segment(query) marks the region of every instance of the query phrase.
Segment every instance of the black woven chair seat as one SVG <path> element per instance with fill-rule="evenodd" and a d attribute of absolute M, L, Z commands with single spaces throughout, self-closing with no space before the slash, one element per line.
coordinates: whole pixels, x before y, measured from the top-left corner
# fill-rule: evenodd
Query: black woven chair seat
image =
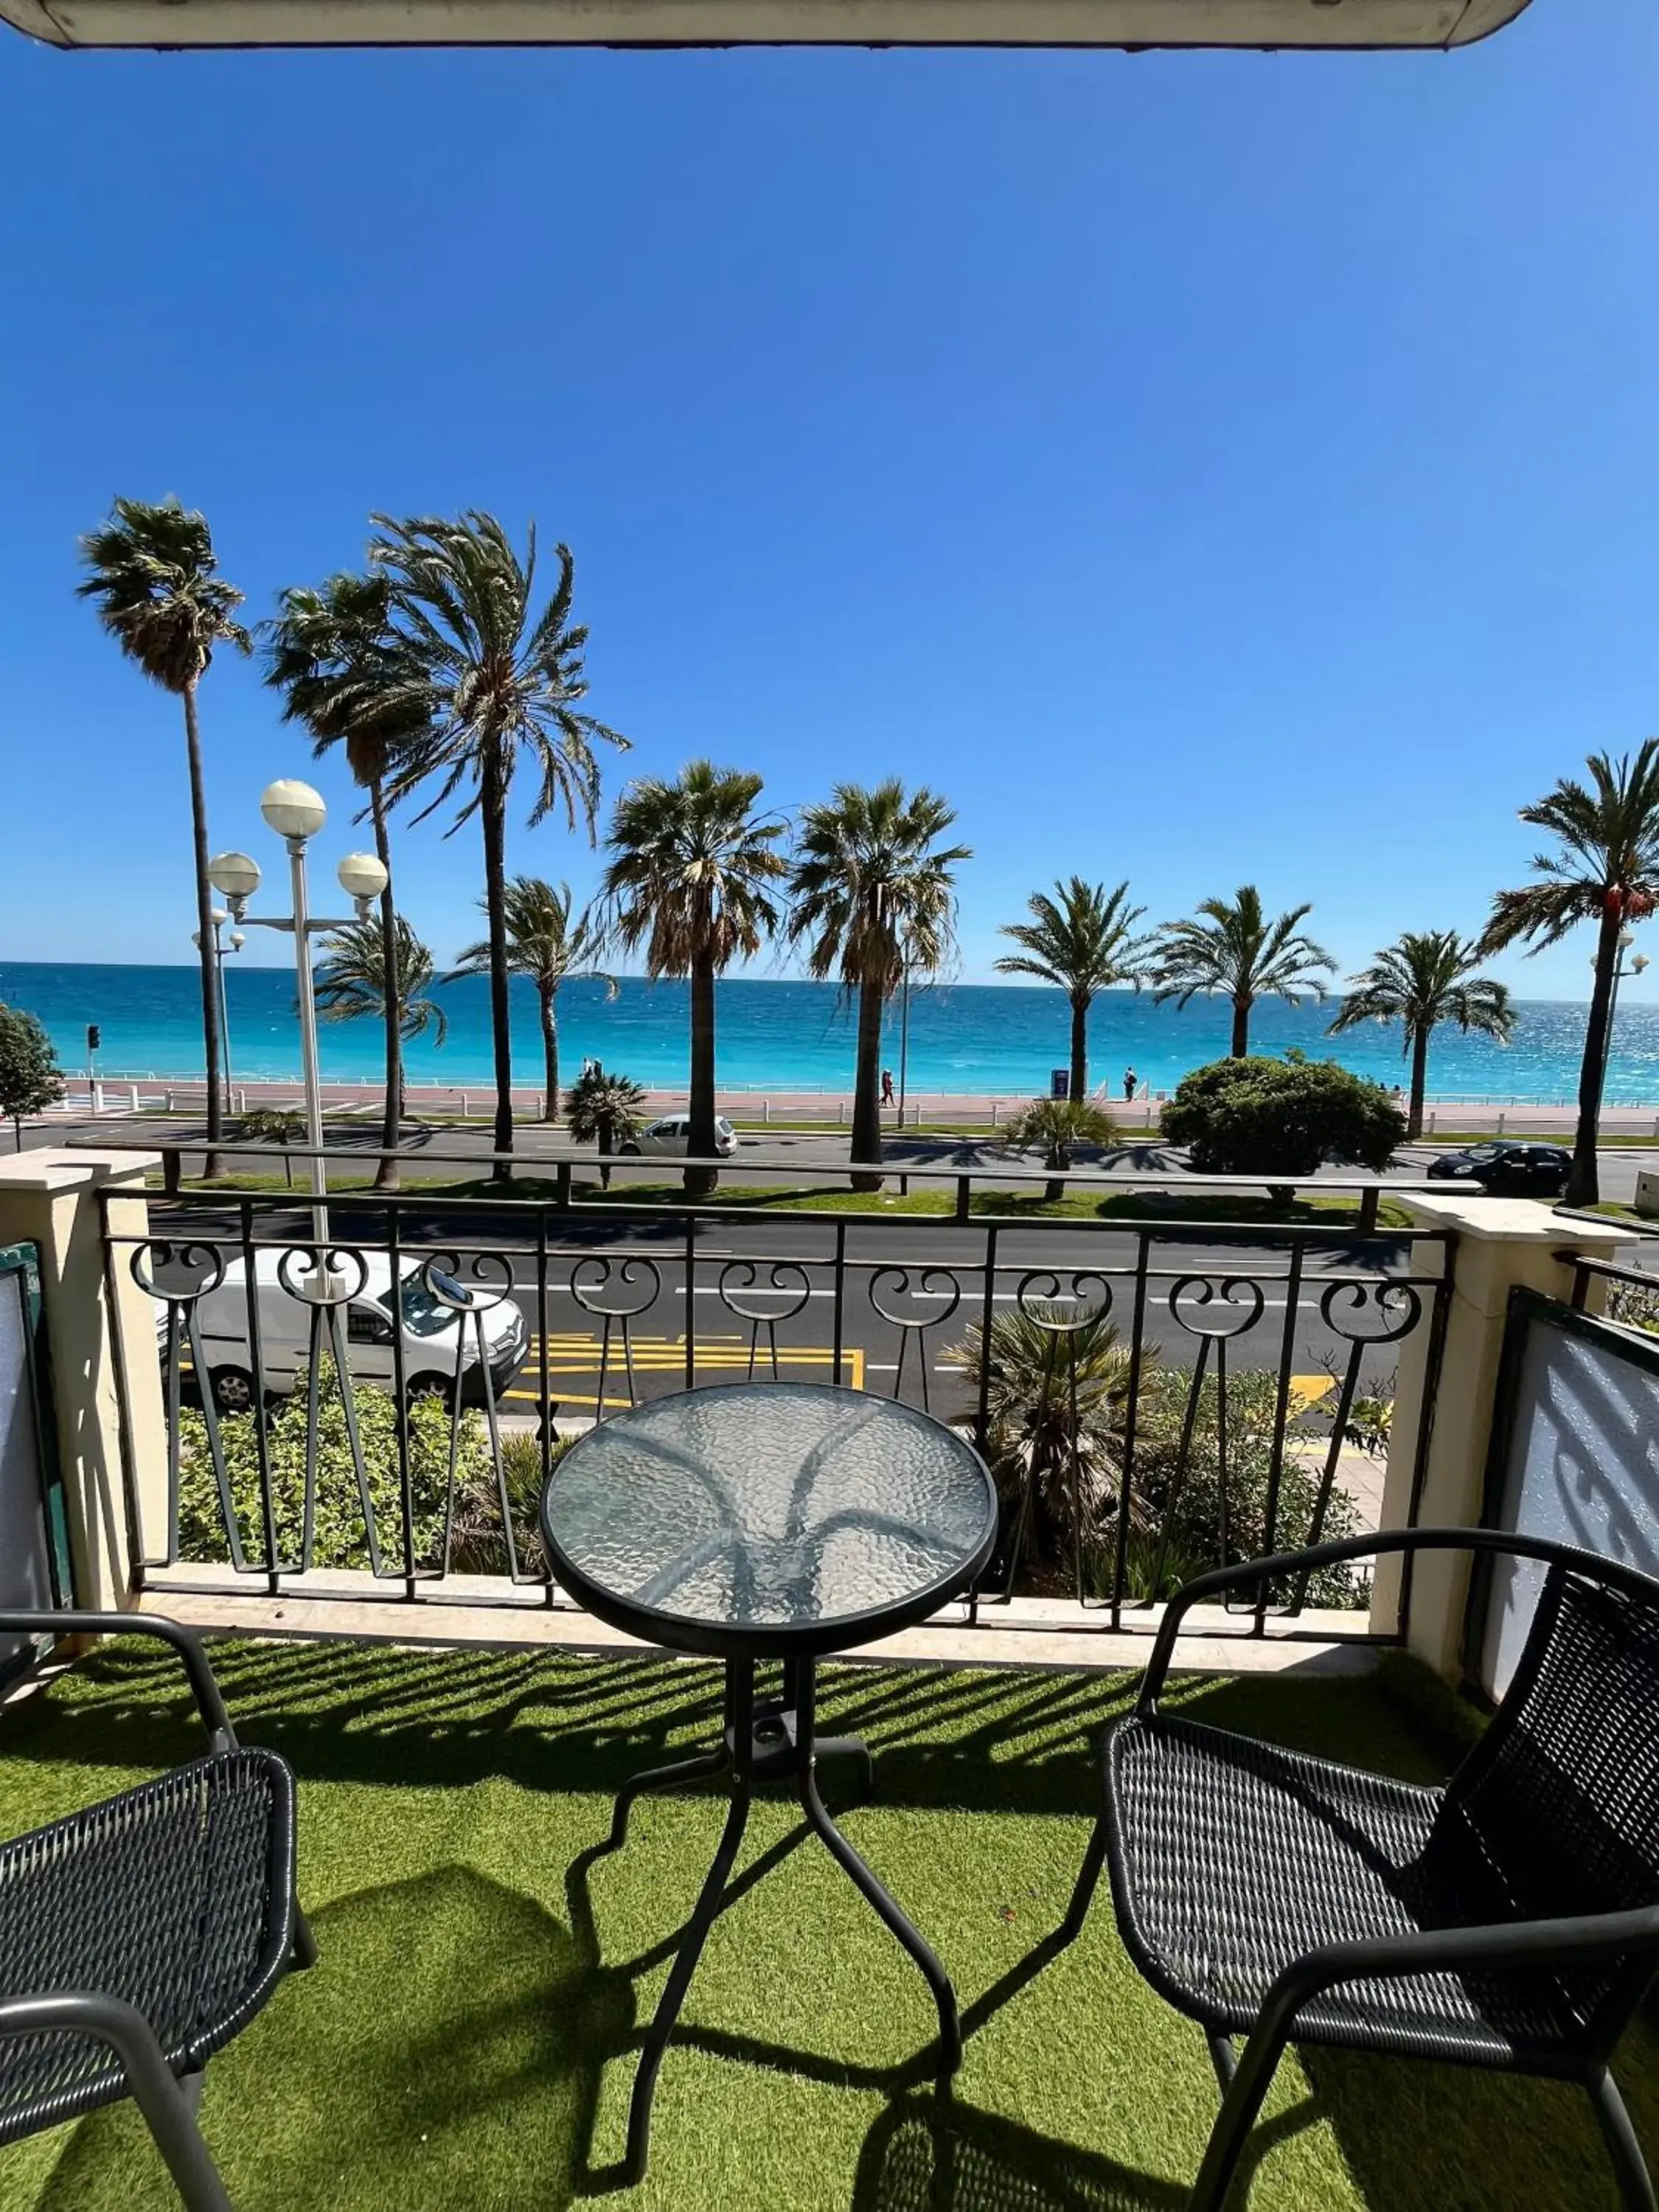
<path fill-rule="evenodd" d="M 1417 1787 L 1160 1714 L 1119 1723 L 1107 1746 L 1107 1818 L 1118 1917 L 1126 1944 L 1141 1970 L 1168 2001 L 1215 2033 L 1248 2033 L 1278 1975 L 1298 1958 L 1331 1944 L 1515 1920 L 1528 1908 L 1482 1848 L 1478 1833 L 1443 1790 Z M 1346 1983 L 1310 2002 L 1297 2014 L 1297 2038 L 1504 2068 L 1523 2061 L 1540 2071 L 1582 2043 L 1585 2011 L 1604 1985 L 1596 1973 L 1570 1980 L 1535 1967 L 1477 1978 L 1446 1973 Z"/>
<path fill-rule="evenodd" d="M 295 1936 L 293 1784 L 286 1765 L 265 1752 L 238 1750 L 209 1757 L 0 1848 L 0 1997 L 82 1992 L 122 1998 L 145 2016 L 175 2072 L 194 2072 L 264 2003 L 288 1960 Z M 72 2033 L 0 2039 L 0 2143 L 125 2095 L 124 2070 L 106 2045 Z"/>

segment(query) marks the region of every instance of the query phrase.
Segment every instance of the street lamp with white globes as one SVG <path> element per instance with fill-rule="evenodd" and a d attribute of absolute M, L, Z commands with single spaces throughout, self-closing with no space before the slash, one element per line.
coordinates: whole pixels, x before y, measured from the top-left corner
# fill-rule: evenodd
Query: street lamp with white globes
<path fill-rule="evenodd" d="M 1597 1095 L 1599 1107 L 1604 1092 L 1612 1053 L 1620 984 L 1626 975 L 1640 975 L 1650 963 L 1648 957 L 1641 953 L 1632 954 L 1626 965 L 1626 956 L 1634 941 L 1632 931 L 1627 927 L 1620 931 L 1618 939 L 1618 963 L 1613 974 L 1607 1024 L 1603 1040 L 1600 1080 Z M 1593 972 L 1597 965 L 1597 957 L 1592 955 L 1589 963 Z"/>
<path fill-rule="evenodd" d="M 261 796 L 260 811 L 269 827 L 285 840 L 289 857 L 292 912 L 283 918 L 247 915 L 246 903 L 259 885 L 261 871 L 252 857 L 237 850 L 222 854 L 210 863 L 209 881 L 224 896 L 234 921 L 288 932 L 293 934 L 313 1205 L 313 1232 L 320 1248 L 328 1237 L 322 1106 L 309 940 L 315 935 L 349 926 L 343 921 L 309 915 L 306 866 L 306 846 L 326 823 L 326 806 L 319 793 L 301 781 L 284 779 L 271 783 Z M 371 919 L 373 903 L 385 889 L 389 878 L 382 863 L 372 854 L 353 853 L 341 860 L 337 879 L 354 902 L 357 921 Z"/>

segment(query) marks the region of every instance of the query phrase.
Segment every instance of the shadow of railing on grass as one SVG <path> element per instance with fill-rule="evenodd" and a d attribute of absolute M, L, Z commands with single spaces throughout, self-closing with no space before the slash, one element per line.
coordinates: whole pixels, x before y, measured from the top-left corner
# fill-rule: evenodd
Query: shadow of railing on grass
<path fill-rule="evenodd" d="M 347 1642 L 282 1644 L 233 1638 L 212 1644 L 213 1661 L 239 1733 L 288 1757 L 302 1780 L 438 1787 L 500 1778 L 535 1791 L 614 1793 L 636 1771 L 719 1741 L 722 1718 L 720 1670 L 697 1662 L 501 1650 L 400 1649 Z M 1096 1745 L 1104 1727 L 1127 1709 L 1139 1679 L 1133 1674 L 829 1664 L 821 1673 L 819 1719 L 823 1733 L 862 1735 L 876 1758 L 878 1802 L 913 1808 L 1092 1817 L 1100 1798 Z M 1376 1676 L 1189 1678 L 1172 1684 L 1170 1696 L 1193 1717 L 1420 1781 L 1444 1774 L 1425 1720 L 1395 1692 L 1388 1668 Z M 125 1768 L 140 1760 L 159 1766 L 195 1755 L 200 1735 L 177 1666 L 148 1651 L 112 1643 L 4 1719 L 5 1755 Z"/>
<path fill-rule="evenodd" d="M 213 1644 L 212 1659 L 239 1735 L 283 1754 L 304 1781 L 443 1787 L 499 1778 L 537 1791 L 612 1793 L 637 1770 L 720 1740 L 722 1680 L 716 1667 L 675 1661 L 468 1650 L 410 1651 L 343 1643 L 277 1644 L 235 1639 Z M 1079 1814 L 1092 1808 L 1091 1741 L 1126 1702 L 1129 1677 L 839 1667 L 823 1670 L 818 1711 L 823 1732 L 863 1734 L 877 1758 L 881 1802 L 914 1806 Z M 5 1719 L 6 1755 L 126 1768 L 137 1759 L 159 1766 L 197 1753 L 201 1736 L 179 1671 L 164 1659 L 112 1644 Z"/>

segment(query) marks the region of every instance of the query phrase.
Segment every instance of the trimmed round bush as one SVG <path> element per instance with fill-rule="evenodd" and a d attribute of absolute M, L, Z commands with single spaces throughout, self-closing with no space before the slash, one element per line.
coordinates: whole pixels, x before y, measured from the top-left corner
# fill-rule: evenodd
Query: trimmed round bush
<path fill-rule="evenodd" d="M 1282 1060 L 1261 1057 L 1229 1058 L 1212 1062 L 1185 1076 L 1162 1114 L 1161 1127 L 1165 1140 L 1187 1148 L 1193 1168 L 1200 1172 L 1297 1178 L 1310 1176 L 1328 1160 L 1380 1171 L 1406 1136 L 1406 1115 L 1385 1088 L 1336 1064 L 1292 1054 Z"/>

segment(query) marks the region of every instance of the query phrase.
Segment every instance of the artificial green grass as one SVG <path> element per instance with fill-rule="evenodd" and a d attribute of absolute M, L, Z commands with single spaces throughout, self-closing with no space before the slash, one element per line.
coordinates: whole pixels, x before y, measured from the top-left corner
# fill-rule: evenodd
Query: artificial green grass
<path fill-rule="evenodd" d="M 240 2212 L 398 2212 L 562 2207 L 593 2195 L 630 2212 L 1177 2212 L 1214 2114 L 1217 2094 L 1201 2037 L 1142 1984 L 1118 1943 L 1104 1887 L 1079 1941 L 1053 1948 L 1096 1800 L 1089 1741 L 1126 1698 L 1123 1678 L 838 1667 L 824 1674 L 823 1728 L 863 1732 L 877 1754 L 878 1798 L 844 1826 L 941 1953 L 963 2004 L 968 2055 L 949 2104 L 936 2103 L 918 2077 L 933 2016 L 915 1972 L 781 1796 L 757 1806 L 740 1865 L 752 1879 L 714 1930 L 658 2087 L 649 2174 L 635 2191 L 617 2188 L 636 2021 L 647 2018 L 718 1832 L 722 1801 L 706 1792 L 641 1802 L 623 1850 L 599 1856 L 617 1785 L 633 1770 L 718 1728 L 719 1680 L 708 1668 L 656 1661 L 230 1643 L 215 1658 L 244 1738 L 281 1749 L 301 1776 L 301 1880 L 322 1954 L 210 2068 L 203 2119 Z M 1590 2212 L 1615 2202 L 1583 2097 L 1553 2086 L 1325 2051 L 1285 2063 L 1252 2149 L 1254 2212 Z M 163 1661 L 108 1650 L 0 1719 L 0 1815 L 12 1833 L 91 1800 L 198 1747 L 174 1676 Z M 1394 1662 L 1370 1678 L 1250 1678 L 1182 1686 L 1180 1695 L 1208 1718 L 1411 1776 L 1444 1771 L 1470 1722 Z M 174 2200 L 133 2109 L 124 2106 L 0 2152 L 3 2212 L 163 2212 Z M 1646 2139 L 1659 2142 L 1659 2053 L 1638 2028 L 1617 2069 Z"/>

